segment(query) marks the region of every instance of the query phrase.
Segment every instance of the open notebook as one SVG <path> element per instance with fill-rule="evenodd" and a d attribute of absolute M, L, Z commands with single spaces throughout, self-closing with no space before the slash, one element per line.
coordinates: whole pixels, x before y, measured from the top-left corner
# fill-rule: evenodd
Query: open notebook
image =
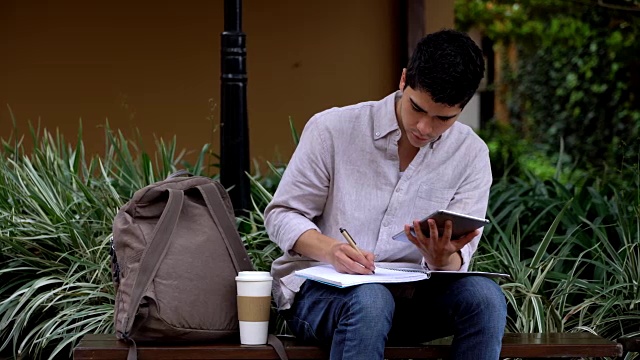
<path fill-rule="evenodd" d="M 374 274 L 370 275 L 359 275 L 339 273 L 330 265 L 319 265 L 294 272 L 297 276 L 339 287 L 346 287 L 369 283 L 398 283 L 418 281 L 428 279 L 433 276 L 461 277 L 466 276 L 483 276 L 497 278 L 509 278 L 508 274 L 481 272 L 434 271 L 421 270 L 415 269 L 395 269 L 385 268 L 377 266 Z"/>

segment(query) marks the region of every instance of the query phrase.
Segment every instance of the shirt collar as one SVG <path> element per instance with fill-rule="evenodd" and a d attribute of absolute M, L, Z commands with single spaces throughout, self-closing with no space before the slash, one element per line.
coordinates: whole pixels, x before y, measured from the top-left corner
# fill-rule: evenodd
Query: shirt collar
<path fill-rule="evenodd" d="M 395 111 L 395 100 L 403 94 L 399 91 L 397 91 L 382 99 L 382 100 L 376 108 L 375 110 L 374 123 L 374 141 L 384 137 L 390 133 L 399 129 Z"/>

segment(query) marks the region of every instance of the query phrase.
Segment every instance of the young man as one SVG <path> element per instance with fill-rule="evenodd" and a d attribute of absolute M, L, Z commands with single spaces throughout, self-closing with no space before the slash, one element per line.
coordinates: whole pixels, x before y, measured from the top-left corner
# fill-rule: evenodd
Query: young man
<path fill-rule="evenodd" d="M 485 70 L 481 50 L 466 34 L 451 30 L 443 30 L 427 36 L 420 41 L 406 69 L 402 71 L 398 91 L 381 100 L 326 110 L 312 117 L 305 126 L 299 144 L 265 213 L 266 228 L 271 238 L 285 253 L 272 264 L 274 298 L 289 327 L 299 339 L 329 345 L 332 359 L 382 359 L 386 342 L 419 342 L 454 334 L 452 359 L 498 359 L 506 320 L 506 302 L 498 285 L 491 279 L 473 276 L 452 280 L 430 280 L 396 285 L 369 284 L 341 289 L 296 277 L 293 271 L 323 263 L 331 264 L 339 272 L 370 275 L 376 267 L 421 267 L 433 270 L 466 271 L 480 239 L 480 229 L 455 240 L 451 238 L 451 222 L 447 223 L 441 235 L 431 219 L 429 233 L 420 232 L 417 220 L 439 209 L 446 209 L 478 217 L 485 217 L 492 178 L 487 145 L 467 126 L 455 121 L 476 90 Z M 357 243 L 362 255 L 343 240 L 339 228 L 346 228 Z M 392 235 L 403 229 L 413 244 L 392 240 Z M 416 237 L 408 231 L 412 220 L 416 229 Z"/>

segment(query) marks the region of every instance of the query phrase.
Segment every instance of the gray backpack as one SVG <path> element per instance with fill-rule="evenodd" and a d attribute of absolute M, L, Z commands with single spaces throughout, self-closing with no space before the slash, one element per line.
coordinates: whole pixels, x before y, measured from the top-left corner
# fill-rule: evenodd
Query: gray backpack
<path fill-rule="evenodd" d="M 117 338 L 130 342 L 130 357 L 136 357 L 135 341 L 156 341 L 169 342 L 222 340 L 230 342 L 239 341 L 235 278 L 239 271 L 254 270 L 235 225 L 233 210 L 228 194 L 220 183 L 207 177 L 194 176 L 180 177 L 180 172 L 138 191 L 118 212 L 113 223 L 113 257 L 114 281 L 116 287 L 115 324 Z"/>

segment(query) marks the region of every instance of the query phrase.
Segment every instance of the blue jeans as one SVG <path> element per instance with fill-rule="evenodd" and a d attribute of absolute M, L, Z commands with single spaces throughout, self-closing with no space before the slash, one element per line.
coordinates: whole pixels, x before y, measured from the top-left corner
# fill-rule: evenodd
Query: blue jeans
<path fill-rule="evenodd" d="M 308 280 L 303 285 L 291 309 L 282 312 L 290 329 L 299 340 L 330 346 L 330 359 L 365 360 L 383 359 L 385 344 L 418 343 L 453 335 L 451 359 L 498 359 L 506 321 L 506 301 L 501 289 L 493 280 L 478 276 L 469 276 L 454 280 L 432 279 L 404 284 L 369 284 L 346 288 L 339 288 Z"/>

